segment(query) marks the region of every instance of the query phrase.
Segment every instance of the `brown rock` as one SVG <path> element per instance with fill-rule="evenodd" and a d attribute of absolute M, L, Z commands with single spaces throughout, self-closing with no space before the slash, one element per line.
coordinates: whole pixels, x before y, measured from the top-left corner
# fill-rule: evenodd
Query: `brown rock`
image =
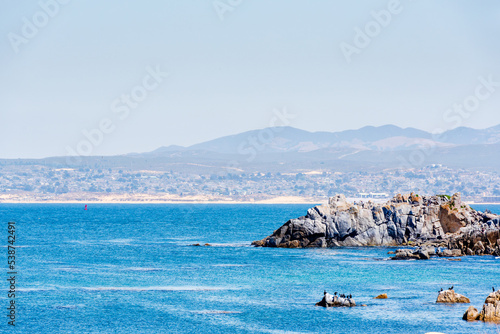
<path fill-rule="evenodd" d="M 477 241 L 474 246 L 473 249 L 474 250 L 476 254 L 482 254 L 480 253 L 484 252 L 485 248 L 482 242 L 481 241 Z"/>
<path fill-rule="evenodd" d="M 479 313 L 476 308 L 475 308 L 471 305 L 464 314 L 463 316 L 463 320 L 472 321 L 478 320 L 479 318 Z"/>
<path fill-rule="evenodd" d="M 387 293 L 382 293 L 384 294 L 381 294 L 374 298 L 375 299 L 387 299 L 388 297 Z"/>
<path fill-rule="evenodd" d="M 254 241 L 250 244 L 257 247 L 263 247 L 265 244 L 265 239 L 261 240 Z"/>
<path fill-rule="evenodd" d="M 301 248 L 302 246 L 299 240 L 292 240 L 294 241 L 289 241 L 282 243 L 277 246 L 280 248 Z"/>
<path fill-rule="evenodd" d="M 410 195 L 410 201 L 413 203 L 419 204 L 423 203 L 423 201 L 422 197 L 417 194 L 414 194 L 413 191 Z"/>
<path fill-rule="evenodd" d="M 500 301 L 497 301 L 493 304 L 484 304 L 482 310 L 479 315 L 479 320 L 481 320 L 487 322 L 500 322 Z"/>
<path fill-rule="evenodd" d="M 500 301 L 500 291 L 494 291 L 496 292 L 491 292 L 488 296 L 485 301 L 485 304 L 493 304 L 497 301 Z"/>
<path fill-rule="evenodd" d="M 440 205 L 439 218 L 440 222 L 444 232 L 447 233 L 454 233 L 458 232 L 461 228 L 466 226 L 466 218 L 461 211 L 464 211 L 450 205 L 450 203 L 446 204 Z"/>
<path fill-rule="evenodd" d="M 446 290 L 439 292 L 436 302 L 437 303 L 470 303 L 470 300 L 466 297 L 462 295 L 458 294 L 453 290 Z"/>
<path fill-rule="evenodd" d="M 471 306 L 469 308 L 464 315 L 463 319 L 468 321 L 479 320 L 486 322 L 500 322 L 500 291 L 497 291 L 490 293 L 486 299 L 482 309 L 479 314 L 476 309 Z"/>

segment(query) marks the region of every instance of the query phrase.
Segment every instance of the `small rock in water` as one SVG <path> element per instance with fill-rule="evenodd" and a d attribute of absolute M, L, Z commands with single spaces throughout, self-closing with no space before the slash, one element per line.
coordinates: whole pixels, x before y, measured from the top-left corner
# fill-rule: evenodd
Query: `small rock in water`
<path fill-rule="evenodd" d="M 456 294 L 454 290 L 443 290 L 445 291 L 440 291 L 437 298 L 436 303 L 470 303 L 470 302 L 469 298 L 457 293 Z"/>
<path fill-rule="evenodd" d="M 323 299 L 319 302 L 315 304 L 315 306 L 330 307 L 351 307 L 356 306 L 354 299 L 348 297 L 353 297 L 351 296 L 344 297 L 344 295 L 340 296 L 334 295 L 334 296 L 330 294 L 325 292 Z"/>
<path fill-rule="evenodd" d="M 387 293 L 382 293 L 384 294 L 381 294 L 374 298 L 375 299 L 387 299 L 388 297 Z"/>

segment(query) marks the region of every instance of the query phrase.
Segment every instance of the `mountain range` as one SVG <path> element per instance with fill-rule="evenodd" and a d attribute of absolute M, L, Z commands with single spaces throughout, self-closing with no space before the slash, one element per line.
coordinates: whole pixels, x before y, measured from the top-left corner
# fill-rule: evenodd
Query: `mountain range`
<path fill-rule="evenodd" d="M 159 154 L 168 152 L 185 151 L 208 151 L 226 154 L 245 154 L 245 148 L 252 147 L 261 152 L 269 153 L 298 152 L 311 152 L 317 150 L 329 148 L 352 148 L 362 151 L 370 150 L 379 151 L 396 151 L 429 147 L 446 148 L 451 148 L 464 145 L 486 145 L 500 143 L 500 125 L 483 130 L 462 127 L 453 129 L 437 135 L 413 128 L 401 128 L 392 124 L 378 127 L 368 126 L 355 130 L 350 130 L 338 132 L 310 132 L 291 127 L 278 127 L 249 131 L 234 135 L 222 137 L 188 147 L 176 146 L 162 147 L 150 153 Z"/>
<path fill-rule="evenodd" d="M 173 170 L 191 173 L 212 173 L 224 170 L 232 172 L 294 172 L 312 170 L 328 170 L 343 171 L 421 168 L 428 165 L 439 164 L 454 168 L 500 171 L 500 125 L 481 130 L 463 127 L 453 129 L 436 136 L 428 132 L 413 128 L 402 128 L 391 124 L 377 127 L 368 126 L 355 130 L 336 132 L 311 132 L 291 127 L 275 127 L 249 131 L 219 138 L 187 147 L 173 145 L 159 148 L 151 152 L 111 156 L 101 156 L 83 157 L 76 159 L 65 157 L 56 157 L 41 159 L 0 159 L 1 164 L 42 164 L 63 167 L 83 167 L 102 168 L 121 167 L 130 169 Z"/>

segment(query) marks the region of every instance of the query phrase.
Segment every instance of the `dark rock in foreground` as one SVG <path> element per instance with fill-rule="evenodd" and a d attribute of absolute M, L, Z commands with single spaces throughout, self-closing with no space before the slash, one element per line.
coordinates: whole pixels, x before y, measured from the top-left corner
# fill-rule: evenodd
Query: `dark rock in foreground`
<path fill-rule="evenodd" d="M 386 203 L 382 204 L 370 202 L 349 203 L 343 195 L 337 195 L 329 199 L 329 203 L 309 209 L 306 216 L 290 220 L 269 236 L 261 240 L 255 241 L 251 245 L 266 247 L 300 248 L 311 247 L 361 246 L 378 246 L 421 245 L 425 247 L 414 250 L 398 250 L 395 257 L 401 259 L 407 258 L 426 259 L 433 256 L 492 255 L 500 256 L 500 216 L 476 211 L 460 201 L 460 194 L 456 194 L 451 197 L 442 195 L 426 197 L 412 193 L 408 195 L 398 195 Z"/>

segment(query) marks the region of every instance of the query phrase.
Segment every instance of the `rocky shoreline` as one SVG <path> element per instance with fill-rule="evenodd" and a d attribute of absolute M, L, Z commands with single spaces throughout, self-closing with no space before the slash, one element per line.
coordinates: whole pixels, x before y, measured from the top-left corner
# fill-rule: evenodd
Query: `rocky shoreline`
<path fill-rule="evenodd" d="M 337 195 L 329 199 L 329 203 L 308 209 L 306 216 L 290 220 L 266 238 L 253 242 L 252 245 L 259 247 L 300 248 L 321 247 L 364 246 L 416 246 L 416 249 L 397 249 L 394 259 L 428 259 L 433 256 L 452 257 L 470 255 L 491 255 L 500 256 L 500 216 L 485 212 L 476 211 L 462 201 L 459 193 L 452 195 L 421 196 L 412 193 L 407 195 L 397 195 L 391 200 L 385 203 L 362 202 L 348 203 L 344 195 Z"/>
<path fill-rule="evenodd" d="M 463 319 L 469 321 L 479 321 L 500 323 L 500 290 L 498 291 L 494 291 L 488 295 L 485 301 L 481 312 L 479 312 L 471 305 L 463 315 Z"/>

